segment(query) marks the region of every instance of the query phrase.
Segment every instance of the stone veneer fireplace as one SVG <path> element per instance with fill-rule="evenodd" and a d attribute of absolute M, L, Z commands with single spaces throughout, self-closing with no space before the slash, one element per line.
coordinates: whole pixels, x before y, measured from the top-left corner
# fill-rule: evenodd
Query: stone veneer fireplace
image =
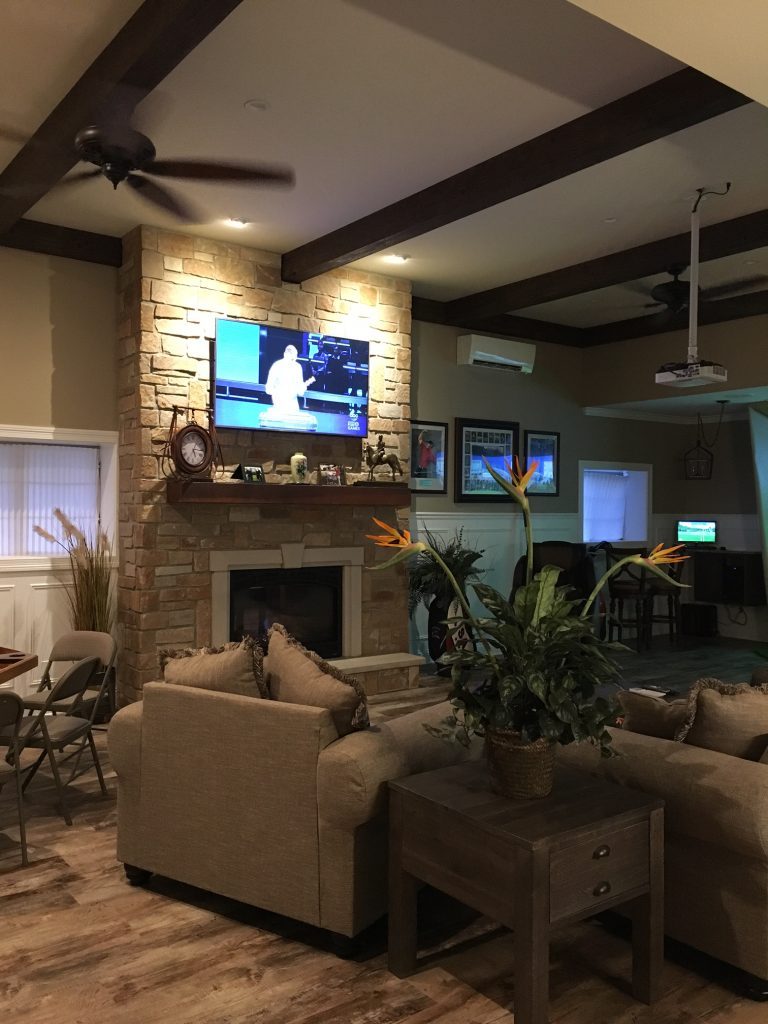
<path fill-rule="evenodd" d="M 331 549 L 355 550 L 357 563 L 342 563 L 345 577 L 356 572 L 358 581 L 344 587 L 344 651 L 368 656 L 408 650 L 406 577 L 402 566 L 388 573 L 365 573 L 362 568 L 386 557 L 366 540 L 372 514 L 394 523 L 393 509 L 385 502 L 369 505 L 277 503 L 171 504 L 154 442 L 166 436 L 174 405 L 205 407 L 209 402 L 210 348 L 218 315 L 366 339 L 371 348 L 370 435 L 383 434 L 388 449 L 397 453 L 408 476 L 411 371 L 409 282 L 344 268 L 295 285 L 280 280 L 280 256 L 232 244 L 142 226 L 124 238 L 120 286 L 119 346 L 120 478 L 118 616 L 122 644 L 120 686 L 122 702 L 138 699 L 144 683 L 158 677 L 157 652 L 162 648 L 205 646 L 220 638 L 219 555 L 247 552 L 251 564 L 296 545 L 309 563 L 328 564 Z M 359 473 L 361 450 L 355 439 L 284 435 L 235 430 L 219 432 L 228 470 L 240 463 L 261 463 L 271 484 L 288 480 L 290 455 L 301 445 L 313 470 L 320 461 L 350 466 L 349 479 Z M 359 593 L 359 626 L 353 623 L 349 605 Z"/>

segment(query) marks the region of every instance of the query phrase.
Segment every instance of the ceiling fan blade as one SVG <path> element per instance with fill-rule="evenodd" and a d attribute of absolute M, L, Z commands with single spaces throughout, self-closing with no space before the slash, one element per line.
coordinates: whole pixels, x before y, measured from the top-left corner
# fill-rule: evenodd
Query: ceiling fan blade
<path fill-rule="evenodd" d="M 101 169 L 92 169 L 71 175 L 60 180 L 53 188 L 60 189 L 101 175 Z M 34 183 L 25 183 L 27 184 L 0 188 L 0 194 L 10 196 L 21 196 L 35 194 L 39 191 L 39 185 Z"/>
<path fill-rule="evenodd" d="M 61 179 L 54 187 L 60 188 L 79 183 L 86 180 L 101 176 L 103 172 L 98 168 L 78 172 Z"/>
<path fill-rule="evenodd" d="M 651 298 L 651 289 L 643 287 L 637 284 L 627 283 L 629 284 L 624 285 L 625 290 L 629 291 L 637 295 L 647 298 Z"/>
<path fill-rule="evenodd" d="M 202 219 L 197 215 L 192 206 L 184 202 L 167 189 L 142 176 L 132 173 L 124 180 L 138 195 L 176 217 L 188 223 L 202 223 Z"/>
<path fill-rule="evenodd" d="M 182 159 L 180 160 L 156 160 L 146 165 L 143 170 L 147 173 L 164 177 L 177 177 L 213 181 L 248 182 L 259 184 L 293 185 L 295 180 L 294 172 L 289 168 L 277 166 L 211 162 L 207 161 Z"/>
<path fill-rule="evenodd" d="M 704 289 L 700 294 L 700 298 L 705 301 L 711 301 L 738 295 L 763 287 L 768 284 L 768 276 L 762 275 L 757 275 L 745 278 Z"/>

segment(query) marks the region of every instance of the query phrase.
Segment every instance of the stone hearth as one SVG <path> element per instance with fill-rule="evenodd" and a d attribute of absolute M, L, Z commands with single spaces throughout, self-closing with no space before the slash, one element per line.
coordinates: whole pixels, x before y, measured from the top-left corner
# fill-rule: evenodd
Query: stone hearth
<path fill-rule="evenodd" d="M 214 602 L 218 622 L 219 604 L 212 588 L 217 557 L 227 552 L 268 552 L 299 544 L 310 558 L 325 557 L 331 547 L 360 551 L 360 639 L 348 649 L 366 657 L 408 650 L 406 578 L 402 567 L 384 574 L 365 573 L 361 568 L 387 557 L 366 539 L 372 514 L 394 523 L 393 509 L 382 507 L 225 504 L 212 505 L 168 504 L 156 442 L 166 436 L 174 405 L 206 406 L 209 400 L 210 352 L 217 317 L 226 316 L 369 340 L 371 354 L 369 428 L 371 438 L 383 433 L 387 448 L 397 453 L 408 476 L 410 410 L 410 285 L 402 280 L 344 269 L 295 285 L 280 282 L 280 256 L 230 244 L 143 227 L 126 236 L 121 281 L 119 406 L 120 410 L 120 559 L 118 601 L 122 648 L 120 684 L 123 702 L 138 699 L 144 683 L 157 677 L 157 653 L 160 648 L 209 645 L 213 640 Z M 350 480 L 360 473 L 360 440 L 230 430 L 219 432 L 228 472 L 239 463 L 263 463 L 270 483 L 287 480 L 289 456 L 301 447 L 314 470 L 319 462 L 333 462 L 349 467 Z"/>

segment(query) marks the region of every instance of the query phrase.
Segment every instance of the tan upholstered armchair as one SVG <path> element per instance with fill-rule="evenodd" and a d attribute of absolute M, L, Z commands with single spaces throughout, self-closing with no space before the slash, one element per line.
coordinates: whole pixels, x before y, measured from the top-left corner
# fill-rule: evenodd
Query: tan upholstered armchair
<path fill-rule="evenodd" d="M 386 781 L 454 763 L 469 756 L 465 750 L 429 735 L 422 726 L 446 717 L 446 704 L 415 712 L 373 728 L 338 738 L 329 710 L 160 683 L 147 685 L 143 701 L 118 711 L 109 728 L 109 749 L 118 777 L 118 858 L 124 862 L 129 879 L 139 883 L 154 872 L 351 937 L 386 912 L 387 893 Z"/>

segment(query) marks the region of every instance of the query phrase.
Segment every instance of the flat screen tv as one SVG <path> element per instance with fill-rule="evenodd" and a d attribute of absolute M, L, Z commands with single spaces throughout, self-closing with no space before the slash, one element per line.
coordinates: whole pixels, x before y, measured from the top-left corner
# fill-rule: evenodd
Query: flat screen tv
<path fill-rule="evenodd" d="M 213 358 L 214 375 L 214 418 L 217 428 L 235 428 L 362 437 L 367 435 L 369 378 L 369 344 L 363 341 L 229 319 L 217 319 Z"/>
<path fill-rule="evenodd" d="M 717 539 L 716 521 L 702 521 L 678 520 L 676 531 L 676 542 L 690 544 L 715 544 Z"/>

